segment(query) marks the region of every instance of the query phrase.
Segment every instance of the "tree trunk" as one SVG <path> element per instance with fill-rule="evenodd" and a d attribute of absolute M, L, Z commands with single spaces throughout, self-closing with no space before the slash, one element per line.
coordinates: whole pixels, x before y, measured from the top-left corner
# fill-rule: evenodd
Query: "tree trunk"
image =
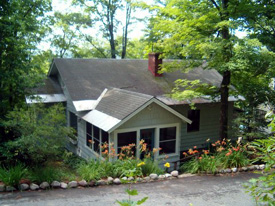
<path fill-rule="evenodd" d="M 221 92 L 221 98 L 220 119 L 220 132 L 219 130 L 221 140 L 229 138 L 228 137 L 228 105 L 229 89 L 231 72 L 229 70 L 225 70 L 223 74 L 223 79 L 221 85 L 220 94 Z M 229 41 L 230 39 L 229 27 L 224 27 L 221 29 L 222 39 L 225 41 L 223 47 L 223 57 L 226 63 L 229 62 L 232 56 L 231 51 L 231 45 Z M 227 21 L 229 20 L 229 16 L 228 9 L 229 0 L 222 0 L 222 2 L 221 21 Z"/>
<path fill-rule="evenodd" d="M 220 118 L 220 138 L 221 140 L 229 138 L 228 137 L 228 101 L 229 93 L 230 75 L 231 75 L 230 71 L 225 71 L 223 74 L 223 78 L 220 91 L 221 95 L 221 99 Z"/>
<path fill-rule="evenodd" d="M 110 34 L 110 39 L 109 43 L 110 41 L 111 53 L 111 58 L 115 58 L 114 59 L 116 58 L 116 54 L 115 45 L 114 36 L 113 29 L 111 29 L 109 30 Z M 110 25 L 110 27 L 113 27 L 113 25 Z"/>
<path fill-rule="evenodd" d="M 110 0 L 109 0 L 108 9 L 108 23 L 109 35 L 110 35 L 109 39 L 111 50 L 111 58 L 116 58 L 115 42 L 114 35 L 114 19 L 113 2 Z"/>
<path fill-rule="evenodd" d="M 123 31 L 122 46 L 122 51 L 121 58 L 124 59 L 126 55 L 128 38 L 128 27 L 130 23 L 131 15 L 131 6 L 130 2 L 127 2 L 126 7 L 126 19 L 125 26 Z"/>

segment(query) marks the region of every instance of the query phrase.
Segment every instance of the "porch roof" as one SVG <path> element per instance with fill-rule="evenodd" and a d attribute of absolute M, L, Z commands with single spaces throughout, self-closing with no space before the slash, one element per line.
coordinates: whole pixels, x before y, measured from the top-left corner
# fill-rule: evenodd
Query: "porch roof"
<path fill-rule="evenodd" d="M 180 118 L 184 121 L 191 123 L 191 120 L 190 120 L 163 103 L 152 96 L 126 90 L 114 88 L 107 91 L 95 108 L 95 109 L 85 114 L 82 118 L 86 121 L 108 132 L 112 132 L 113 131 L 122 124 L 128 120 L 143 109 L 149 105 L 154 102 L 156 103 L 165 109 L 169 111 Z"/>

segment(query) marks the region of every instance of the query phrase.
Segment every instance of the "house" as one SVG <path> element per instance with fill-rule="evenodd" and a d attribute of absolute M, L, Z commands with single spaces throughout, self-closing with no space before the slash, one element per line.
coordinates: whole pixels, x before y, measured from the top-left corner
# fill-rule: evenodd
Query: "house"
<path fill-rule="evenodd" d="M 157 148 L 163 148 L 153 158 L 160 159 L 167 155 L 170 162 L 179 160 L 182 152 L 195 145 L 199 148 L 207 147 L 206 141 L 209 137 L 213 141 L 219 140 L 219 125 L 220 103 L 204 98 L 194 100 L 196 109 L 192 110 L 187 101 L 176 101 L 166 96 L 173 88 L 175 79 L 184 78 L 190 80 L 200 79 L 204 83 L 208 83 L 219 87 L 223 77 L 215 70 L 204 70 L 199 67 L 187 73 L 176 72 L 159 74 L 158 70 L 162 60 L 158 58 L 159 54 L 149 54 L 149 60 L 99 59 L 54 59 L 52 64 L 44 87 L 37 90 L 37 96 L 41 97 L 43 103 L 50 103 L 63 102 L 66 107 L 68 126 L 74 127 L 77 132 L 77 144 L 70 144 L 70 149 L 82 157 L 89 159 L 101 156 L 100 145 L 105 142 L 112 143 L 117 154 L 121 147 L 132 143 L 139 144 L 140 139 L 144 139 L 150 149 Z M 234 98 L 229 103 L 229 123 L 232 118 Z M 35 100 L 27 99 L 27 103 L 35 103 Z M 135 151 L 135 155 L 139 157 L 139 151 Z"/>

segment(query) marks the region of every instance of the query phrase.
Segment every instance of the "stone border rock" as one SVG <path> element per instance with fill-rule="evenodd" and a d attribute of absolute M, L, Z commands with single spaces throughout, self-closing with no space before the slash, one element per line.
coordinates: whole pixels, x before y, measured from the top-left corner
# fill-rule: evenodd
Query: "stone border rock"
<path fill-rule="evenodd" d="M 83 187 L 91 187 L 105 185 L 118 185 L 124 183 L 131 183 L 129 182 L 138 183 L 142 182 L 144 183 L 156 181 L 160 181 L 172 179 L 183 178 L 197 175 L 195 174 L 185 173 L 181 174 L 176 170 L 169 172 L 163 175 L 151 174 L 143 178 L 139 177 L 136 180 L 132 177 L 126 178 L 128 177 L 116 178 L 109 177 L 106 179 L 102 179 L 97 181 L 93 181 L 87 182 L 84 180 L 78 181 L 73 181 L 66 183 L 62 182 L 54 181 L 50 184 L 48 182 L 44 182 L 39 185 L 33 183 L 29 184 L 24 183 L 19 185 L 19 191 L 26 191 L 30 190 L 33 191 L 37 190 L 56 189 L 63 189 Z M 247 167 L 235 168 L 229 168 L 218 171 L 218 173 L 223 174 L 229 173 L 244 172 L 256 170 L 264 170 L 266 166 L 263 164 L 259 165 L 252 165 Z M 0 183 L 0 192 L 11 192 L 16 191 L 16 188 L 9 186 L 3 185 L 5 184 Z M 275 169 L 275 165 L 271 168 Z"/>

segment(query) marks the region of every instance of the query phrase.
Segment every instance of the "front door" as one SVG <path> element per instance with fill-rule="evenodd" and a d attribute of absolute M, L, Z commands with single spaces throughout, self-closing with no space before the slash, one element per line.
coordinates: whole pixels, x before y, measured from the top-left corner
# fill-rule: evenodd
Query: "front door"
<path fill-rule="evenodd" d="M 155 129 L 153 128 L 149 128 L 151 129 L 144 129 L 140 130 L 140 140 L 142 140 L 142 138 L 147 145 L 147 148 L 149 152 L 152 152 L 155 145 L 155 137 L 154 133 L 155 135 Z M 142 153 L 140 157 L 142 160 L 144 157 L 144 153 Z"/>

